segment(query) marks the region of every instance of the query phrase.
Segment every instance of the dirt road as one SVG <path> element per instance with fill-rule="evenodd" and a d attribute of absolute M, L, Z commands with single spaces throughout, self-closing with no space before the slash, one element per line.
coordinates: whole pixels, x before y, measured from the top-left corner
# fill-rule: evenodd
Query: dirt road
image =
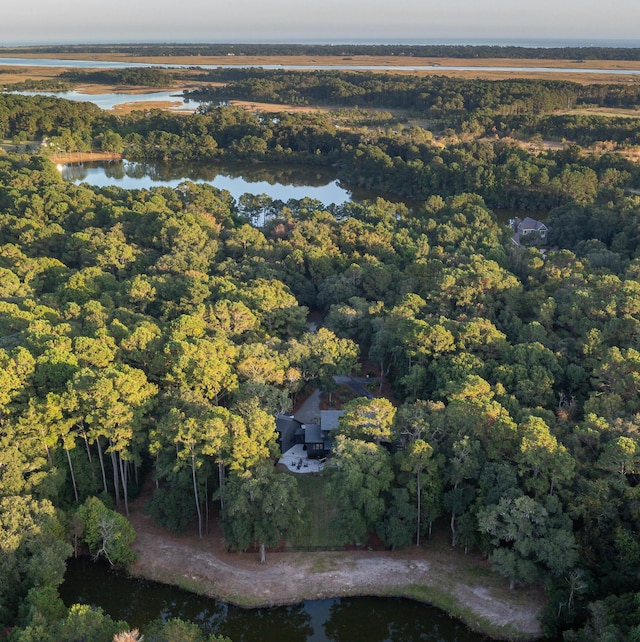
<path fill-rule="evenodd" d="M 545 601 L 539 589 L 508 591 L 506 580 L 492 573 L 483 559 L 469 556 L 442 543 L 423 549 L 412 547 L 399 552 L 377 552 L 367 551 L 310 553 L 288 552 L 268 552 L 266 564 L 260 565 L 256 553 L 230 553 L 225 550 L 221 529 L 216 525 L 203 540 L 193 533 L 177 535 L 157 526 L 142 511 L 140 499 L 132 508 L 131 521 L 137 533 L 135 550 L 139 558 L 131 572 L 135 575 L 174 585 L 242 606 L 270 606 L 331 597 L 371 595 L 387 595 L 412 597 L 444 608 L 476 630 L 509 639 L 535 639 L 541 635 L 537 616 Z"/>

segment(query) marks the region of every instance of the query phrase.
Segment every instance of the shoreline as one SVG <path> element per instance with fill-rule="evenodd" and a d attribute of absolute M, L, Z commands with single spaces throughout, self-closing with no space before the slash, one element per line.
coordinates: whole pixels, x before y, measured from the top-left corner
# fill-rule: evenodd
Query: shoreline
<path fill-rule="evenodd" d="M 177 65 L 194 68 L 204 65 L 232 67 L 252 67 L 266 65 L 285 68 L 289 66 L 326 66 L 339 68 L 343 71 L 355 71 L 358 66 L 382 66 L 390 69 L 369 70 L 373 73 L 409 74 L 421 76 L 438 75 L 469 79 L 500 80 L 517 78 L 567 80 L 583 84 L 622 83 L 640 81 L 636 76 L 623 74 L 627 71 L 637 74 L 640 69 L 640 61 L 587 59 L 574 60 L 523 58 L 450 58 L 378 55 L 288 56 L 253 56 L 238 54 L 227 56 L 151 56 L 116 53 L 89 53 L 35 54 L 26 52 L 5 54 L 0 47 L 0 59 L 3 55 L 24 61 L 24 66 L 12 67 L 12 76 L 17 77 L 16 70 L 21 70 L 22 77 L 54 77 L 66 68 L 40 67 L 34 66 L 29 62 L 35 59 L 82 61 L 92 62 L 141 63 L 153 65 Z M 3 68 L 0 60 L 0 77 L 7 68 Z M 402 67 L 422 67 L 418 69 L 407 70 Z M 448 67 L 464 67 L 469 69 L 448 69 Z M 548 71 L 535 71 L 536 67 Z M 10 76 L 4 82 L 11 83 Z M 580 70 L 572 72 L 566 68 Z M 587 73 L 591 69 L 596 73 Z M 604 73 L 607 69 L 612 73 Z"/>
<path fill-rule="evenodd" d="M 175 534 L 157 525 L 142 512 L 142 503 L 132 509 L 130 519 L 137 536 L 133 548 L 138 558 L 130 570 L 131 576 L 171 585 L 227 603 L 246 608 L 267 607 L 294 604 L 304 601 L 357 596 L 400 597 L 430 604 L 462 622 L 472 630 L 497 640 L 532 641 L 543 637 L 537 616 L 545 603 L 540 587 L 530 587 L 509 591 L 507 580 L 492 572 L 484 559 L 449 547 L 445 540 L 430 543 L 427 548 L 410 547 L 396 552 L 351 551 L 313 553 L 268 551 L 266 564 L 259 564 L 256 553 L 229 553 L 225 548 L 221 528 L 216 523 L 201 540 L 196 533 Z"/>
<path fill-rule="evenodd" d="M 567 68 L 633 70 L 640 70 L 640 61 L 634 60 L 582 59 L 578 60 L 535 58 L 474 58 L 428 57 L 384 55 L 330 55 L 326 56 L 312 55 L 252 55 L 236 54 L 224 56 L 154 56 L 117 53 L 29 53 L 25 52 L 5 54 L 0 47 L 0 57 L 8 57 L 25 60 L 27 67 L 29 60 L 37 59 L 60 60 L 80 60 L 102 62 L 122 62 L 197 66 L 204 65 L 244 66 L 263 65 L 312 65 L 331 66 L 338 65 L 347 67 L 364 65 L 404 66 L 436 66 L 451 67 L 520 67 Z"/>
<path fill-rule="evenodd" d="M 47 156 L 48 159 L 55 164 L 61 165 L 63 164 L 80 163 L 94 161 L 100 161 L 123 160 L 123 154 L 114 152 L 58 152 L 53 156 Z"/>

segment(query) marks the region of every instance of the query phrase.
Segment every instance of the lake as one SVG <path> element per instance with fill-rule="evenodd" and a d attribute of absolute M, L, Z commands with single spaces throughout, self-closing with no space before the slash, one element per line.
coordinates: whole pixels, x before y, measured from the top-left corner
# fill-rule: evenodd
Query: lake
<path fill-rule="evenodd" d="M 60 588 L 61 597 L 67 606 L 77 602 L 99 606 L 114 619 L 124 619 L 132 626 L 144 630 L 145 625 L 156 619 L 179 618 L 195 622 L 208 634 L 225 635 L 235 642 L 352 642 L 361 640 L 368 642 L 478 642 L 488 639 L 473 632 L 438 609 L 413 601 L 397 598 L 341 598 L 302 602 L 294 605 L 270 608 L 244 609 L 184 591 L 178 588 L 138 579 L 132 579 L 110 570 L 106 564 L 93 564 L 86 558 L 69 560 L 64 582 Z"/>
<path fill-rule="evenodd" d="M 227 190 L 236 201 L 244 194 L 266 195 L 275 201 L 299 200 L 308 198 L 320 201 L 324 205 L 342 205 L 349 202 L 359 202 L 381 198 L 394 203 L 401 203 L 414 210 L 420 206 L 419 202 L 376 191 L 356 188 L 347 188 L 335 179 L 335 173 L 331 168 L 300 166 L 279 166 L 244 163 L 230 165 L 178 162 L 136 162 L 124 161 L 100 161 L 63 165 L 59 166 L 63 178 L 77 184 L 84 182 L 97 187 L 117 186 L 127 189 L 148 189 L 161 186 L 174 188 L 184 181 L 209 184 L 221 190 Z M 506 225 L 511 218 L 530 216 L 539 220 L 546 220 L 549 211 L 494 210 L 497 220 Z"/>
<path fill-rule="evenodd" d="M 126 161 L 107 161 L 65 165 L 59 167 L 64 178 L 77 184 L 83 182 L 100 187 L 115 185 L 128 189 L 138 189 L 165 186 L 174 188 L 186 180 L 210 184 L 219 189 L 228 191 L 236 201 L 245 193 L 257 195 L 266 194 L 272 199 L 285 202 L 291 199 L 298 200 L 305 198 L 317 199 L 325 205 L 332 204 L 340 205 L 350 201 L 376 197 L 372 193 L 361 191 L 354 194 L 340 185 L 332 171 L 322 168 L 295 167 L 291 166 L 274 167 L 243 164 L 235 166 L 175 162 L 171 163 L 149 162 L 134 162 Z"/>
<path fill-rule="evenodd" d="M 186 100 L 181 92 L 171 91 L 140 93 L 113 92 L 101 94 L 89 94 L 73 90 L 64 92 L 44 91 L 30 91 L 6 92 L 27 96 L 50 96 L 73 101 L 90 102 L 105 110 L 111 110 L 117 105 L 128 103 L 165 102 L 175 103 L 170 110 L 177 111 L 193 112 L 202 104 L 200 101 Z"/>

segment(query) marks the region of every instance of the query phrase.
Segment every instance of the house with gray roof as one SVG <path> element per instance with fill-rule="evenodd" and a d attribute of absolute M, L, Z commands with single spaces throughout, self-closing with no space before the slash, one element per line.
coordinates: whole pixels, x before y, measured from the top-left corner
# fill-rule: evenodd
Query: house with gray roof
<path fill-rule="evenodd" d="M 308 458 L 324 458 L 330 453 L 332 446 L 332 432 L 339 427 L 339 419 L 345 412 L 341 410 L 320 410 L 320 424 L 305 424 L 301 427 L 304 431 L 304 444 Z"/>
<path fill-rule="evenodd" d="M 509 224 L 514 233 L 513 237 L 513 241 L 516 245 L 520 245 L 521 239 L 526 236 L 534 232 L 538 234 L 541 242 L 546 243 L 550 229 L 545 223 L 529 217 L 522 219 L 517 217 L 509 220 Z"/>
<path fill-rule="evenodd" d="M 277 442 L 280 446 L 281 452 L 284 453 L 288 451 L 296 442 L 296 435 L 300 434 L 302 424 L 291 415 L 286 415 L 280 414 L 276 416 L 276 422 Z"/>

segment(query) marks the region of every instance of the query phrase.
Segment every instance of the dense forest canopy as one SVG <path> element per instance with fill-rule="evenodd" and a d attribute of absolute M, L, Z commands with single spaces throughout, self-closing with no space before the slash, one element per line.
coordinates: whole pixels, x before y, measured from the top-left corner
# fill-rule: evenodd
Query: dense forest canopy
<path fill-rule="evenodd" d="M 530 114 L 537 115 L 580 106 L 637 107 L 640 87 L 637 83 L 615 84 L 584 84 L 562 80 L 507 79 L 503 80 L 466 79 L 437 75 L 421 76 L 382 72 L 318 70 L 307 72 L 234 67 L 202 71 L 197 78 L 218 83 L 217 87 L 208 88 L 213 100 L 218 99 L 240 98 L 288 104 L 325 104 L 333 106 L 369 106 L 406 109 L 426 115 L 471 116 L 475 113 L 509 115 Z"/>
<path fill-rule="evenodd" d="M 195 114 L 180 117 L 159 111 L 116 117 L 92 105 L 60 102 L 53 98 L 0 94 L 0 134 L 26 141 L 45 137 L 48 152 L 100 150 L 124 153 L 129 158 L 143 160 L 243 160 L 331 165 L 345 185 L 377 189 L 411 199 L 424 199 L 435 193 L 448 196 L 463 192 L 478 193 L 493 208 L 547 209 L 575 200 L 582 203 L 640 184 L 637 165 L 614 153 L 586 154 L 577 147 L 531 154 L 517 142 L 535 137 L 563 138 L 587 147 L 597 145 L 613 152 L 638 145 L 638 118 L 553 113 L 570 105 L 630 106 L 639 98 L 637 86 L 613 85 L 594 87 L 554 81 L 465 81 L 443 77 L 421 78 L 342 72 L 291 73 L 254 70 L 219 70 L 206 75 L 226 84 L 197 91 L 193 97 L 213 101 L 199 108 Z M 408 110 L 416 121 L 428 124 L 430 130 L 418 125 L 405 126 L 391 112 L 368 114 L 359 121 L 351 115 L 337 120 L 327 113 L 265 115 L 253 114 L 234 107 L 216 108 L 218 102 L 233 98 L 292 103 L 314 100 L 338 106 L 380 107 Z"/>
<path fill-rule="evenodd" d="M 151 110 L 117 117 L 92 105 L 45 97 L 0 95 L 0 135 L 40 149 L 41 154 L 0 154 L 0 531 L 0 622 L 14 641 L 79 639 L 76 632 L 103 626 L 103 640 L 127 626 L 81 608 L 65 609 L 55 597 L 68 554 L 82 546 L 118 565 L 131 563 L 129 505 L 146 475 L 157 483 L 147 509 L 156 521 L 178 531 L 196 523 L 201 535 L 207 528 L 209 498 L 220 500 L 227 541 L 234 548 L 265 547 L 299 536 L 310 511 L 296 477 L 277 472 L 271 463 L 278 454 L 274 415 L 288 411 L 306 386 L 333 390 L 333 375 L 355 373 L 364 361 L 391 386 L 387 397 L 349 402 L 339 429 L 325 491 L 336 508 L 331 534 L 342 544 L 362 544 L 374 530 L 390 549 L 427 541 L 433 527 L 447 532 L 453 546 L 481 552 L 512 586 L 540 582 L 548 593 L 544 632 L 579 641 L 631 639 L 640 632 L 638 530 L 640 312 L 639 165 L 617 152 L 578 146 L 528 151 L 515 137 L 519 132 L 565 131 L 587 143 L 637 144 L 637 121 L 552 113 L 582 91 L 567 83 L 434 80 L 422 102 L 407 98 L 407 107 L 434 118 L 438 95 L 445 96 L 436 133 L 424 127 L 340 125 L 339 114 L 255 114 L 232 107 L 208 105 L 189 116 Z M 413 206 L 381 200 L 328 207 L 309 198 L 285 203 L 258 196 L 237 201 L 215 188 L 186 181 L 176 189 L 127 190 L 66 183 L 46 156 L 69 150 L 113 149 L 135 159 L 247 160 L 330 165 L 345 184 L 371 186 L 413 199 Z M 517 246 L 492 209 L 499 207 L 549 209 L 550 241 L 543 255 L 534 242 Z M 306 321 L 310 308 L 323 315 L 322 329 L 313 332 Z M 259 86 L 265 75 L 240 78 Z M 318 75 L 324 84 L 341 78 Z"/>
<path fill-rule="evenodd" d="M 59 77 L 62 79 L 79 82 L 100 83 L 106 83 L 120 85 L 130 85 L 148 87 L 164 87 L 170 85 L 173 78 L 172 72 L 164 69 L 154 68 L 127 68 L 123 69 L 111 69 L 87 71 L 77 70 L 70 70 L 62 72 Z"/>

